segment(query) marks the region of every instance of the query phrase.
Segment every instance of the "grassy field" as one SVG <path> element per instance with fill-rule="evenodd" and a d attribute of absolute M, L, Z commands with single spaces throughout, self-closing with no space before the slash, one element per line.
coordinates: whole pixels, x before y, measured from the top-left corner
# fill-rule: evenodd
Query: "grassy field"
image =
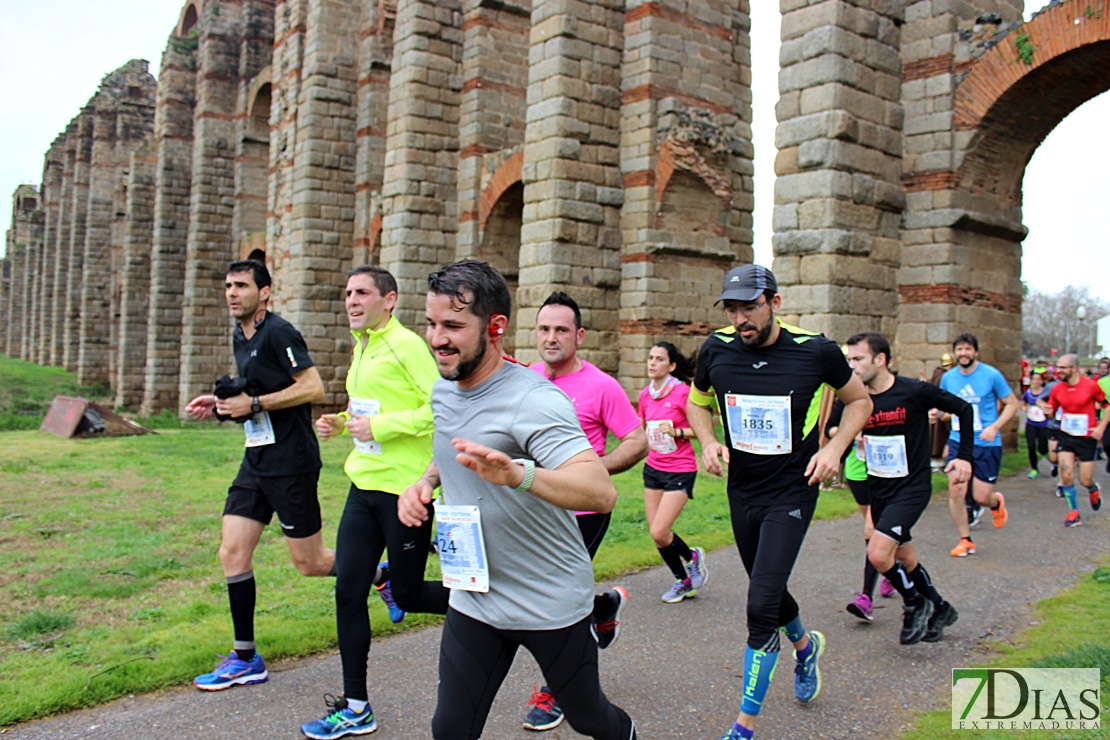
<path fill-rule="evenodd" d="M 46 368 L 0 355 L 0 427 L 0 431 L 37 429 L 55 395 L 81 396 L 88 398 L 101 398 L 107 391 L 102 387 L 83 387 L 78 384 L 74 375 L 57 368 Z"/>
<path fill-rule="evenodd" d="M 179 424 L 171 414 L 154 420 L 158 436 L 69 440 L 33 431 L 0 433 L 0 602 L 5 605 L 0 620 L 0 727 L 27 719 L 103 702 L 119 696 L 183 683 L 212 667 L 216 651 L 227 652 L 231 636 L 225 589 L 216 553 L 223 497 L 243 454 L 241 430 L 235 425 Z M 264 533 L 254 560 L 260 590 L 256 632 L 268 660 L 317 654 L 335 648 L 332 580 L 300 577 L 289 563 L 284 540 L 274 526 Z M 660 563 L 643 518 L 641 467 L 615 478 L 620 496 L 609 533 L 594 565 L 599 580 Z M 712 549 L 732 544 L 723 480 L 702 474 L 678 526 L 686 541 Z M 322 444 L 324 463 L 320 485 L 326 543 L 332 545 L 347 486 L 341 463 L 350 449 L 344 439 Z M 0 357 L 0 389 L 22 382 L 22 395 L 48 400 L 53 392 L 76 392 L 71 376 Z M 855 516 L 858 510 L 848 491 L 835 489 L 821 493 L 817 519 Z M 379 598 L 370 599 L 376 635 L 394 632 Z M 1015 454 L 1006 457 L 1005 470 L 1020 471 L 1023 458 Z M 435 621 L 434 617 L 409 617 L 405 629 Z M 15 406 L 9 393 L 0 414 Z M 434 577 L 438 565 L 432 557 L 428 574 Z"/>

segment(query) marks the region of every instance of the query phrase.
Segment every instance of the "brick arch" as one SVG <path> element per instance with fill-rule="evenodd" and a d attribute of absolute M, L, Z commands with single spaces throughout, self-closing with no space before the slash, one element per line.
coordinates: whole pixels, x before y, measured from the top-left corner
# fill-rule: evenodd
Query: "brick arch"
<path fill-rule="evenodd" d="M 954 103 L 955 129 L 975 131 L 957 172 L 957 188 L 974 194 L 994 196 L 1004 208 L 1021 205 L 1021 184 L 1026 166 L 1036 149 L 1059 122 L 1086 101 L 1110 89 L 1110 4 L 1110 0 L 1086 0 L 1049 7 L 1029 22 L 1016 27 L 973 64 L 957 88 Z"/>
<path fill-rule="evenodd" d="M 175 35 L 180 36 L 185 36 L 196 26 L 203 12 L 204 0 L 189 0 L 182 9 L 177 27 L 175 30 Z"/>
<path fill-rule="evenodd" d="M 491 212 L 498 201 L 508 188 L 522 180 L 523 151 L 518 151 L 505 160 L 496 170 L 481 194 L 479 206 L 479 229 L 484 231 Z"/>
<path fill-rule="evenodd" d="M 272 67 L 268 65 L 259 71 L 257 75 L 251 81 L 248 93 L 248 116 L 252 118 L 256 116 L 256 103 L 259 103 L 260 95 L 268 110 L 270 106 L 270 99 L 272 95 Z M 269 118 L 267 114 L 267 127 Z"/>

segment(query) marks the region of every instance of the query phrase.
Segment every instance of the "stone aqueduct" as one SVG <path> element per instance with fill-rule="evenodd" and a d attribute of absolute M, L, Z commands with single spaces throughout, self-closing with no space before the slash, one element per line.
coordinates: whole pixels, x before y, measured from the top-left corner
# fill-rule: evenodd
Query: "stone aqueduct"
<path fill-rule="evenodd" d="M 720 317 L 711 306 L 725 267 L 752 259 L 752 173 L 748 0 L 188 0 L 166 47 L 156 80 L 139 59 L 111 73 L 45 155 L 41 187 L 18 187 L 2 275 L 0 349 L 11 356 L 77 371 L 82 383 L 108 382 L 119 405 L 145 412 L 178 407 L 227 369 L 229 324 L 220 289 L 227 260 L 262 252 L 275 275 L 275 307 L 302 329 L 322 371 L 331 403 L 341 402 L 348 354 L 340 287 L 349 266 L 369 261 L 389 267 L 401 280 L 400 318 L 412 327 L 420 325 L 424 277 L 438 265 L 467 255 L 492 261 L 516 287 L 515 346 L 532 359 L 530 331 L 539 304 L 552 289 L 565 288 L 583 304 L 590 329 L 586 356 L 638 388 L 648 348 L 658 338 L 675 338 L 688 351 Z M 791 318 L 836 338 L 874 327 L 894 336 L 902 371 L 916 374 L 961 330 L 973 328 L 984 341 L 985 358 L 1015 371 L 1020 352 L 1021 186 L 1025 165 L 1050 130 L 1078 105 L 1110 88 L 1110 0 L 1055 1 L 1024 24 L 1022 0 L 782 0 L 773 261 Z"/>

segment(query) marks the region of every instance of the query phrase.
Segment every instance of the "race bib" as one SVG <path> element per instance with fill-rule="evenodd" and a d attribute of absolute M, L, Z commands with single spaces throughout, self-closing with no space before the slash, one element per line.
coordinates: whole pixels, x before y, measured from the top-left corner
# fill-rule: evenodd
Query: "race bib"
<path fill-rule="evenodd" d="M 907 455 L 904 435 L 881 436 L 865 435 L 865 448 L 868 474 L 872 476 L 883 478 L 899 478 L 908 476 L 908 468 Z"/>
<path fill-rule="evenodd" d="M 380 414 L 380 402 L 372 399 L 361 399 L 353 398 L 349 400 L 349 411 L 360 415 L 369 416 L 374 416 Z M 380 442 L 374 441 L 364 442 L 355 438 L 354 443 L 355 449 L 360 452 L 366 454 L 382 454 L 382 447 Z"/>
<path fill-rule="evenodd" d="M 1061 431 L 1071 436 L 1080 437 L 1086 437 L 1088 434 L 1088 427 L 1089 419 L 1087 414 L 1080 414 L 1064 413 L 1061 422 Z"/>
<path fill-rule="evenodd" d="M 757 396 L 737 394 L 725 394 L 725 406 L 732 445 L 737 450 L 762 455 L 778 455 L 791 453 L 792 449 L 791 409 L 789 396 Z"/>
<path fill-rule="evenodd" d="M 973 415 L 973 430 L 977 432 L 982 432 L 982 425 L 978 403 L 972 403 Z M 954 414 L 951 417 L 951 429 L 954 431 L 960 431 L 960 426 L 959 417 Z"/>
<path fill-rule="evenodd" d="M 1026 411 L 1026 417 L 1028 421 L 1037 422 L 1037 423 L 1046 421 L 1046 416 L 1042 408 L 1033 404 L 1028 404 Z"/>
<path fill-rule="evenodd" d="M 273 444 L 277 441 L 268 411 L 262 411 L 253 415 L 244 423 L 245 441 L 245 447 L 251 448 Z"/>
<path fill-rule="evenodd" d="M 650 449 L 661 454 L 667 454 L 675 452 L 678 448 L 674 438 L 663 431 L 662 427 L 663 421 L 646 421 L 646 432 Z"/>
<path fill-rule="evenodd" d="M 435 504 L 437 531 L 437 540 L 443 584 L 448 588 L 485 593 L 489 592 L 489 571 L 481 525 L 479 508 L 475 506 L 453 506 L 441 504 L 437 500 Z"/>

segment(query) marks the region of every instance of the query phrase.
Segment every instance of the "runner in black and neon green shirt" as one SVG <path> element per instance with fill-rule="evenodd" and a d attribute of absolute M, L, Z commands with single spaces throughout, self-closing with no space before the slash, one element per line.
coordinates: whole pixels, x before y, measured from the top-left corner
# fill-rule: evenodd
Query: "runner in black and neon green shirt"
<path fill-rule="evenodd" d="M 703 448 L 702 464 L 710 474 L 722 474 L 722 460 L 728 464 L 728 492 L 735 539 L 749 579 L 747 611 L 749 633 L 744 661 L 743 698 L 738 719 L 722 740 L 750 739 L 780 650 L 778 629 L 782 628 L 796 649 L 795 694 L 803 703 L 815 699 L 821 688 L 818 660 L 824 647 L 824 635 L 804 629 L 797 604 L 786 587 L 814 510 L 820 483 L 838 471 L 842 454 L 868 418 L 872 405 L 860 380 L 854 376 L 837 344 L 825 338 L 782 323 L 774 317 L 781 304 L 774 275 L 763 266 L 745 265 L 728 271 L 720 298 L 731 325 L 712 334 L 702 346 L 686 414 Z M 846 405 L 841 425 L 844 435 L 819 450 L 818 420 L 822 386 L 831 386 Z M 716 442 L 710 408 L 715 398 L 723 416 L 726 445 Z"/>

